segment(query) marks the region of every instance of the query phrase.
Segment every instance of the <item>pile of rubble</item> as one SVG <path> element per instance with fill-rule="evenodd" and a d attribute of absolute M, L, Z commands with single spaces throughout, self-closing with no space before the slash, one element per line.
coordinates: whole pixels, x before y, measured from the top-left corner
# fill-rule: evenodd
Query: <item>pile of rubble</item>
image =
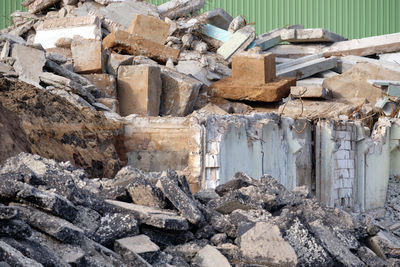
<path fill-rule="evenodd" d="M 305 188 L 299 187 L 292 191 L 287 190 L 275 179 L 267 175 L 255 180 L 242 173 L 237 173 L 231 181 L 212 190 L 207 190 L 192 194 L 185 177 L 171 170 L 158 173 L 146 173 L 131 167 L 125 167 L 112 179 L 89 179 L 84 171 L 75 169 L 70 163 L 59 163 L 34 155 L 22 153 L 15 157 L 8 159 L 0 169 L 0 198 L 2 203 L 0 207 L 0 259 L 12 266 L 118 266 L 297 266 L 385 266 L 398 264 L 396 252 L 391 250 L 392 243 L 378 235 L 379 229 L 371 218 L 355 219 L 344 211 L 323 207 L 313 199 Z"/>

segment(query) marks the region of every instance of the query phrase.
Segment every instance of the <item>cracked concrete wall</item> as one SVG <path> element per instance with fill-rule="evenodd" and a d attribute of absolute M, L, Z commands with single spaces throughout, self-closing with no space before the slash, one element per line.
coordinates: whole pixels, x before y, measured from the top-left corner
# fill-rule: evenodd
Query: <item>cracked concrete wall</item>
<path fill-rule="evenodd" d="M 301 120 L 296 122 L 292 119 L 271 114 L 255 114 L 248 116 L 234 116 L 230 115 L 208 116 L 206 124 L 206 136 L 205 177 L 203 177 L 203 185 L 208 188 L 213 188 L 230 180 L 237 171 L 241 171 L 257 179 L 264 174 L 269 174 L 278 179 L 288 188 L 292 189 L 300 185 L 305 185 L 312 189 L 312 125 L 308 122 Z M 295 129 L 299 129 L 298 134 Z"/>
<path fill-rule="evenodd" d="M 331 207 L 350 208 L 363 211 L 370 210 L 383 207 L 386 200 L 387 187 L 391 170 L 391 141 L 392 123 L 387 119 L 379 119 L 372 134 L 369 134 L 369 129 L 364 127 L 360 122 L 341 122 L 330 120 L 321 121 L 317 123 L 315 130 L 316 179 L 317 183 L 316 195 L 319 200 Z"/>

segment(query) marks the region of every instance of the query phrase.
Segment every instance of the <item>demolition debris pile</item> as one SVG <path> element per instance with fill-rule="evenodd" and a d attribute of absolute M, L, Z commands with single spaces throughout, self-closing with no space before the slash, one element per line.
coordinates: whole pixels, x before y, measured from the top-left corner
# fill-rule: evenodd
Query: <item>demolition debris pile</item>
<path fill-rule="evenodd" d="M 234 18 L 221 8 L 198 15 L 205 4 L 205 0 L 172 0 L 157 7 L 145 1 L 101 0 L 26 0 L 22 3 L 29 11 L 12 13 L 13 26 L 0 32 L 0 136 L 0 255 L 0 265 L 23 266 L 252 266 L 382 266 L 399 264 L 400 246 L 399 204 L 396 178 L 391 180 L 385 214 L 364 214 L 356 218 L 339 209 L 327 208 L 317 202 L 312 195 L 328 205 L 362 211 L 383 206 L 389 176 L 400 176 L 398 165 L 400 137 L 399 109 L 400 83 L 400 33 L 350 40 L 323 29 L 305 29 L 303 25 L 292 25 L 257 36 L 255 29 L 240 16 Z M 266 174 L 256 181 L 240 171 L 232 177 L 226 173 L 239 166 L 255 173 L 275 172 L 274 176 L 293 190 L 289 190 Z M 380 161 L 388 164 L 372 165 Z"/>
<path fill-rule="evenodd" d="M 131 167 L 122 168 L 114 179 L 90 180 L 84 171 L 75 169 L 70 163 L 60 163 L 27 153 L 22 153 L 7 160 L 0 170 L 0 197 L 2 204 L 0 208 L 0 258 L 12 266 L 218 266 L 246 266 L 250 265 L 265 266 L 365 266 L 384 266 L 398 263 L 389 231 L 382 233 L 371 217 L 366 217 L 359 221 L 343 211 L 323 207 L 314 200 L 306 189 L 301 187 L 290 192 L 275 179 L 267 175 L 255 180 L 242 173 L 237 173 L 231 181 L 212 190 L 207 190 L 192 194 L 185 177 L 171 170 L 158 173 L 146 173 Z"/>

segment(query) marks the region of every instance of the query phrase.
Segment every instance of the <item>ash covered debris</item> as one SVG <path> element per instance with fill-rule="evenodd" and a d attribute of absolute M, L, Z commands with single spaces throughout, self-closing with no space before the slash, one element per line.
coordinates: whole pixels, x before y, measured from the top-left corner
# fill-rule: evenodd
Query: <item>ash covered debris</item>
<path fill-rule="evenodd" d="M 344 211 L 324 207 L 316 201 L 304 187 L 288 190 L 268 174 L 256 180 L 243 173 L 237 173 L 231 181 L 212 190 L 201 191 L 192 195 L 184 177 L 171 170 L 155 173 L 148 173 L 126 166 L 112 179 L 89 179 L 85 171 L 74 168 L 69 162 L 60 163 L 31 154 L 23 153 L 4 162 L 0 169 L 0 253 L 2 261 L 10 265 L 61 266 L 163 266 L 214 266 L 217 261 L 219 266 L 322 266 L 358 266 L 395 264 L 399 262 L 386 243 L 379 242 L 386 235 L 393 235 L 380 229 L 379 224 L 372 219 L 358 219 Z M 146 200 L 153 199 L 148 206 L 143 206 L 143 199 L 136 199 L 137 195 L 146 196 Z M 146 186 L 137 186 L 140 179 Z"/>

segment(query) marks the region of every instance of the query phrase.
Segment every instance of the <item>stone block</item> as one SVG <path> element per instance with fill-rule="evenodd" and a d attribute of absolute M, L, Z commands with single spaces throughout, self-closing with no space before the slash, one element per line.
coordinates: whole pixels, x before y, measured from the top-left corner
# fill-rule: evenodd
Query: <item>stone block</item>
<path fill-rule="evenodd" d="M 128 55 L 123 55 L 116 53 L 110 53 L 112 54 L 108 57 L 107 64 L 106 69 L 107 67 L 107 72 L 112 75 L 117 76 L 118 74 L 118 70 L 119 66 L 128 65 L 133 65 L 134 56 Z"/>
<path fill-rule="evenodd" d="M 124 31 L 117 31 L 111 33 L 103 40 L 103 44 L 105 48 L 115 51 L 124 52 L 136 56 L 146 56 L 159 62 L 165 63 L 171 58 L 175 63 L 180 55 L 180 50 L 161 45 L 150 40 L 145 39 L 141 37 L 134 35 Z"/>
<path fill-rule="evenodd" d="M 80 40 L 74 40 L 71 45 L 72 54 L 74 62 L 74 71 L 78 73 L 101 73 L 105 71 L 105 62 L 102 44 L 100 41 L 93 39 L 82 39 Z"/>
<path fill-rule="evenodd" d="M 289 95 L 291 86 L 295 86 L 296 82 L 296 78 L 280 78 L 272 82 L 266 84 L 256 85 L 249 85 L 246 87 L 236 84 L 236 81 L 231 78 L 226 78 L 212 84 L 210 88 L 212 90 L 212 94 L 226 99 L 233 100 L 257 101 L 264 102 L 274 102 L 279 101 L 283 98 Z"/>
<path fill-rule="evenodd" d="M 36 30 L 35 43 L 40 43 L 45 49 L 57 47 L 56 46 L 57 41 L 61 38 L 74 38 L 74 36 L 79 36 L 83 38 L 101 40 L 102 35 L 101 32 L 101 23 L 99 18 L 95 16 L 84 16 L 80 17 L 71 17 L 48 19 L 44 20 L 42 24 L 39 25 Z"/>
<path fill-rule="evenodd" d="M 101 91 L 101 97 L 104 98 L 117 98 L 117 91 L 116 80 L 114 76 L 113 75 L 105 74 L 91 74 L 87 75 L 82 75 L 87 79 Z"/>
<path fill-rule="evenodd" d="M 156 66 L 142 65 L 138 66 L 120 66 L 118 73 L 118 95 L 120 103 L 120 112 L 123 117 L 131 114 L 137 114 L 151 116 L 158 116 L 159 114 L 160 100 L 162 84 L 160 74 L 160 68 Z"/>
<path fill-rule="evenodd" d="M 167 116 L 167 115 L 178 116 L 185 116 L 192 112 L 192 109 L 197 99 L 200 90 L 202 86 L 202 83 L 195 79 L 173 70 L 166 67 L 161 67 L 162 92 L 161 96 L 160 115 Z"/>
<path fill-rule="evenodd" d="M 264 84 L 270 82 L 275 79 L 276 75 L 275 64 L 275 57 L 272 53 L 260 54 L 248 52 L 244 52 L 234 55 L 232 58 L 232 76 L 234 80 L 238 83 L 243 84 Z"/>
<path fill-rule="evenodd" d="M 167 23 L 157 18 L 151 16 L 147 16 L 139 14 L 135 16 L 129 27 L 128 32 L 141 37 L 152 41 L 160 45 L 164 45 L 168 36 L 169 32 L 170 24 Z"/>
<path fill-rule="evenodd" d="M 290 92 L 293 97 L 298 98 L 314 98 L 325 99 L 329 99 L 331 95 L 330 91 L 320 86 L 292 86 Z"/>

